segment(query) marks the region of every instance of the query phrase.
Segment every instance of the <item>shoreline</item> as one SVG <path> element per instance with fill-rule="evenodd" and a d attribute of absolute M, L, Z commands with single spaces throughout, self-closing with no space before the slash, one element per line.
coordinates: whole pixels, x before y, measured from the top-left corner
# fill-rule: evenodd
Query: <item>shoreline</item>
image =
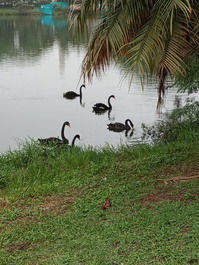
<path fill-rule="evenodd" d="M 60 10 L 54 10 L 54 13 L 52 15 L 44 14 L 40 11 L 40 8 L 30 9 L 11 8 L 10 8 L 0 8 L 0 17 L 7 16 L 26 16 L 30 15 L 35 16 L 65 16 L 69 13 L 64 11 Z"/>

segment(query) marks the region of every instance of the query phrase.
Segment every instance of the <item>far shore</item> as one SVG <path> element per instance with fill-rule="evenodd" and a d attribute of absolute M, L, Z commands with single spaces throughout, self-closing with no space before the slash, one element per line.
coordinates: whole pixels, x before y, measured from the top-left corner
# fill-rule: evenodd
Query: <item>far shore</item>
<path fill-rule="evenodd" d="M 37 15 L 41 16 L 46 15 L 42 13 L 39 7 L 35 7 L 33 8 L 0 8 L 0 16 L 15 16 L 21 15 L 25 16 L 28 15 Z M 66 15 L 67 13 L 65 9 L 61 10 L 62 9 L 55 9 L 52 15 L 54 16 L 61 15 Z"/>

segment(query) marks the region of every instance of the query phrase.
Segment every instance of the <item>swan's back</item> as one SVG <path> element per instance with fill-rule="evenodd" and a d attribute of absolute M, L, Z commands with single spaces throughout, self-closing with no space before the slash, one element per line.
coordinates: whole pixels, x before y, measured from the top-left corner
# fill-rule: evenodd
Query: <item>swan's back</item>
<path fill-rule="evenodd" d="M 103 103 L 97 103 L 93 106 L 93 110 L 96 111 L 103 111 L 107 110 L 112 109 L 112 107 L 110 103 L 110 99 L 112 98 L 116 98 L 114 97 L 116 96 L 113 95 L 109 96 L 108 101 L 108 105 L 107 105 Z"/>
<path fill-rule="evenodd" d="M 63 142 L 61 139 L 54 137 L 50 137 L 48 138 L 38 138 L 39 143 L 45 145 L 54 145 L 59 144 Z"/>
<path fill-rule="evenodd" d="M 82 87 L 85 87 L 85 85 L 81 85 L 80 89 L 80 93 L 79 94 L 73 91 L 69 91 L 64 93 L 63 96 L 64 97 L 65 97 L 69 99 L 75 99 L 73 98 L 81 96 L 82 92 Z"/>
<path fill-rule="evenodd" d="M 97 103 L 93 106 L 93 110 L 105 110 L 110 108 L 106 105 L 102 103 Z"/>
<path fill-rule="evenodd" d="M 120 132 L 127 129 L 125 124 L 119 123 L 109 123 L 111 124 L 107 124 L 109 130 L 116 131 L 116 132 Z"/>
<path fill-rule="evenodd" d="M 63 95 L 63 97 L 70 99 L 72 99 L 81 95 L 76 93 L 77 92 L 71 91 L 67 91 L 69 92 L 65 92 Z"/>
<path fill-rule="evenodd" d="M 109 130 L 111 130 L 119 132 L 120 131 L 133 129 L 133 124 L 131 120 L 130 119 L 126 119 L 125 122 L 125 124 L 119 122 L 107 124 Z M 130 123 L 130 127 L 129 125 L 128 123 Z"/>

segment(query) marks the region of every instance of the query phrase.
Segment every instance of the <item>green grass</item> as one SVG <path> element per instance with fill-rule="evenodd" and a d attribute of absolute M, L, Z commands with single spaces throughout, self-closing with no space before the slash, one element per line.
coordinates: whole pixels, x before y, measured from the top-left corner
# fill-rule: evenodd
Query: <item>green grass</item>
<path fill-rule="evenodd" d="M 199 244 L 199 231 L 198 180 L 194 179 L 189 181 L 172 183 L 167 185 L 156 180 L 177 176 L 195 175 L 199 173 L 199 142 L 178 142 L 153 147 L 142 145 L 134 147 L 123 147 L 118 150 L 108 148 L 98 151 L 90 149 L 84 150 L 77 148 L 66 150 L 45 150 L 35 144 L 28 144 L 20 151 L 6 154 L 0 157 L 0 265 L 48 264 L 57 265 L 65 264 L 76 265 L 80 264 L 93 265 L 133 265 L 163 264 L 168 265 L 199 264 L 198 248 Z M 111 201 L 112 207 L 102 211 L 101 207 L 107 199 Z"/>
<path fill-rule="evenodd" d="M 40 10 L 31 8 L 27 9 L 11 8 L 0 8 L 0 16 L 8 16 L 23 15 L 41 15 L 41 14 Z"/>
<path fill-rule="evenodd" d="M 40 8 L 0 8 L 0 16 L 9 16 L 22 15 L 26 16 L 27 15 L 43 15 L 40 10 Z M 67 9 L 59 8 L 55 8 L 55 10 L 53 12 L 53 16 L 64 16 L 66 15 L 68 11 Z"/>
<path fill-rule="evenodd" d="M 11 8 L 0 8 L 0 15 L 17 15 L 18 14 L 18 10 Z"/>

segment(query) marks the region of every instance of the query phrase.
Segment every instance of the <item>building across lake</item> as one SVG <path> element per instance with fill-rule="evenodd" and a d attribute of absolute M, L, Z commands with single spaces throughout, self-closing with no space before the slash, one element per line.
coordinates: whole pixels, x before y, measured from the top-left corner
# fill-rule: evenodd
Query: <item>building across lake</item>
<path fill-rule="evenodd" d="M 53 3 L 42 5 L 41 6 L 41 11 L 43 14 L 52 15 L 53 13 L 53 11 L 55 7 L 59 7 L 65 9 L 69 9 L 70 7 L 70 5 L 66 2 L 51 2 Z"/>

